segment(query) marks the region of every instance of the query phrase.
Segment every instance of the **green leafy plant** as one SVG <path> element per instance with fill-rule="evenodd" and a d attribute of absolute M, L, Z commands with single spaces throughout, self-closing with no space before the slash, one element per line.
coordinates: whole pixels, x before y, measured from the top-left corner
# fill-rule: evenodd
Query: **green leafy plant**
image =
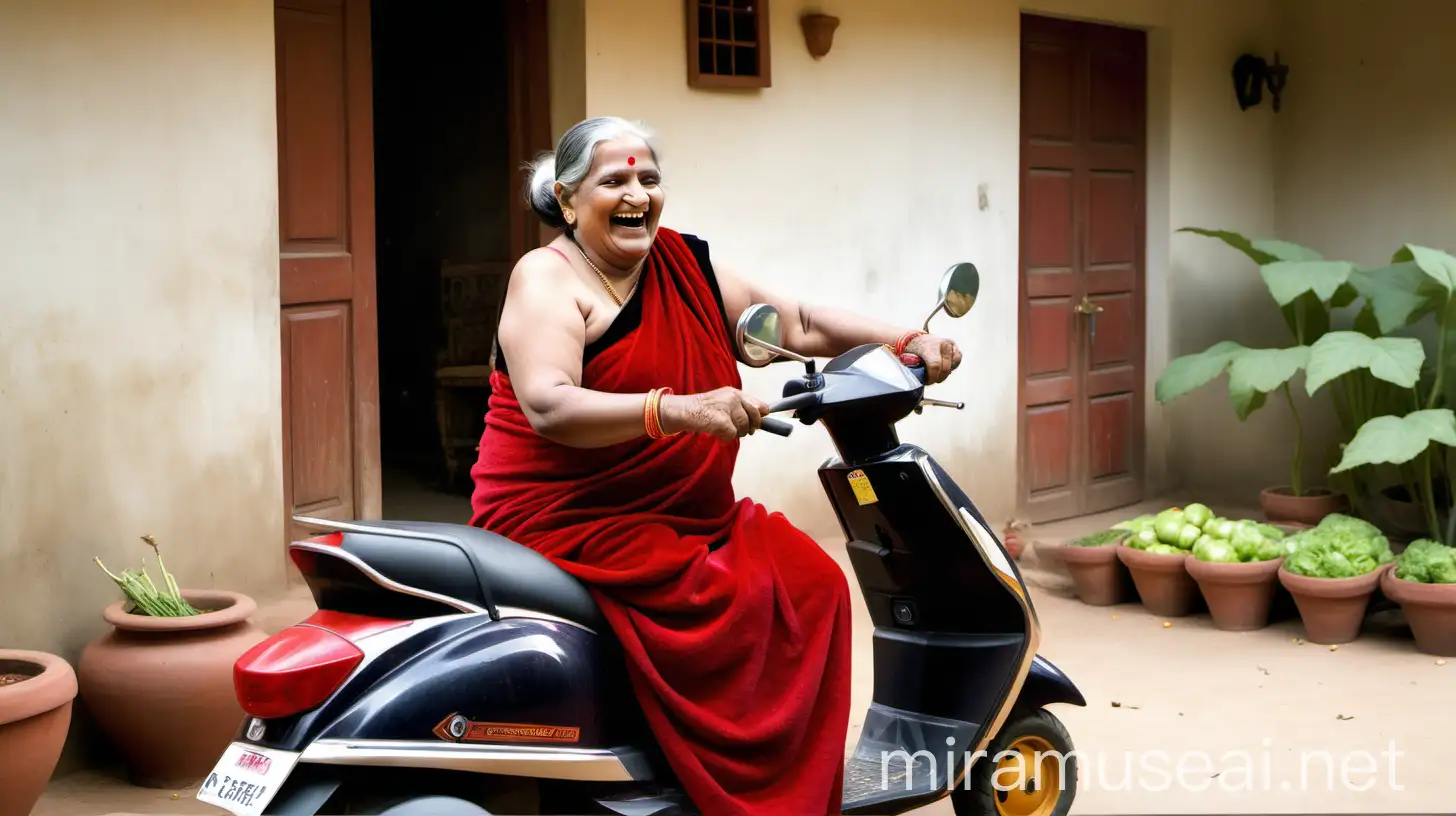
<path fill-rule="evenodd" d="M 1410 544 L 1396 559 L 1396 577 L 1402 580 L 1432 584 L 1456 584 L 1456 549 L 1429 539 L 1420 539 Z"/>
<path fill-rule="evenodd" d="M 1295 534 L 1284 539 L 1285 562 L 1283 567 L 1295 575 L 1324 578 L 1349 578 L 1367 574 L 1395 559 L 1387 538 L 1375 526 L 1364 520 L 1343 514 L 1327 515 L 1316 527 Z"/>
<path fill-rule="evenodd" d="M 1069 546 L 1084 547 L 1091 547 L 1104 546 L 1115 542 L 1120 538 L 1128 534 L 1126 530 L 1110 529 L 1096 532 L 1082 536 L 1069 542 Z"/>
<path fill-rule="evenodd" d="M 156 554 L 163 581 L 163 588 L 157 588 L 146 570 L 145 559 L 142 559 L 142 571 L 124 570 L 119 576 L 108 570 L 98 557 L 93 560 L 122 590 L 131 603 L 134 613 L 157 617 L 181 617 L 202 614 L 183 598 L 174 578 L 166 569 L 154 536 L 145 535 L 141 538 Z"/>
<path fill-rule="evenodd" d="M 1285 348 L 1251 348 L 1232 340 L 1222 340 L 1202 352 L 1181 356 L 1169 364 L 1155 385 L 1155 398 L 1161 403 L 1170 403 L 1227 373 L 1232 407 L 1241 422 L 1265 405 L 1269 394 L 1278 390 L 1283 396 L 1297 427 L 1291 457 L 1291 488 L 1295 496 L 1305 495 L 1300 471 L 1304 455 L 1304 427 L 1291 391 L 1291 380 L 1310 365 L 1313 348 L 1330 332 L 1332 310 L 1352 304 L 1360 294 L 1351 279 L 1359 271 L 1349 262 L 1327 260 L 1312 249 L 1284 241 L 1251 240 L 1235 232 L 1190 227 L 1179 230 L 1218 239 L 1244 253 L 1257 264 L 1262 280 L 1286 321 L 1294 344 Z"/>
<path fill-rule="evenodd" d="M 1438 477 L 1449 484 L 1449 453 L 1456 445 L 1456 372 L 1456 279 L 1456 257 L 1438 250 L 1407 243 L 1392 256 L 1390 266 L 1362 273 L 1353 281 L 1366 300 L 1365 313 L 1377 332 L 1389 333 L 1414 326 L 1427 315 L 1433 316 L 1437 330 L 1435 363 L 1428 369 L 1431 386 L 1423 388 L 1421 372 L 1427 359 L 1423 344 L 1415 338 L 1379 338 L 1380 347 L 1364 343 L 1363 356 L 1344 369 L 1364 368 L 1376 379 L 1398 388 L 1402 393 L 1374 400 L 1369 412 L 1356 416 L 1359 421 L 1332 474 L 1370 466 L 1397 465 L 1408 493 L 1425 507 L 1432 540 L 1450 545 L 1456 537 L 1456 513 L 1449 512 L 1444 536 L 1439 521 L 1440 501 L 1435 488 Z M 1331 367 L 1333 376 L 1342 376 L 1344 372 Z"/>

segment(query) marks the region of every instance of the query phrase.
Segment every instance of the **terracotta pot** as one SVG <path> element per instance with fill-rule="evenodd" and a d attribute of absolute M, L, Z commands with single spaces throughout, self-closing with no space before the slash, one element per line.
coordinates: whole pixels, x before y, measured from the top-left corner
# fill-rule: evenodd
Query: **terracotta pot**
<path fill-rule="evenodd" d="M 1081 546 L 1063 545 L 1056 548 L 1058 557 L 1063 563 L 1072 579 L 1077 596 L 1080 601 L 1091 606 L 1113 606 L 1129 600 L 1133 593 L 1133 588 L 1128 570 L 1118 557 L 1119 545 L 1125 538 L 1118 538 L 1107 544 L 1099 546 Z"/>
<path fill-rule="evenodd" d="M 0 650 L 0 814 L 28 814 L 45 790 L 61 754 L 70 725 L 73 702 L 78 690 L 76 675 L 70 664 L 60 657 L 43 652 L 16 650 Z"/>
<path fill-rule="evenodd" d="M 1293 522 L 1316 526 L 1327 514 L 1348 512 L 1348 498 L 1342 493 L 1323 488 L 1307 489 L 1304 496 L 1294 496 L 1290 487 L 1276 487 L 1263 490 L 1260 497 L 1262 510 L 1268 522 Z"/>
<path fill-rule="evenodd" d="M 1167 617 L 1180 617 L 1189 615 L 1198 596 L 1197 585 L 1189 574 L 1185 562 L 1192 556 L 1152 553 L 1125 546 L 1117 546 L 1117 556 L 1128 568 L 1143 606 L 1155 614 Z"/>
<path fill-rule="evenodd" d="M 1215 628 L 1228 631 L 1248 631 L 1261 629 L 1268 625 L 1277 582 L 1276 576 L 1284 558 L 1244 563 L 1228 563 L 1204 562 L 1190 556 L 1186 563 L 1186 569 L 1197 584 L 1207 604 Z"/>
<path fill-rule="evenodd" d="M 1413 501 L 1409 492 L 1401 485 L 1394 485 L 1383 489 L 1370 500 L 1382 528 L 1389 536 L 1406 539 L 1422 538 L 1430 536 L 1430 520 L 1424 504 Z M 1449 517 L 1446 508 L 1450 506 L 1449 489 L 1444 480 L 1437 480 L 1434 487 L 1438 509 L 1438 527 L 1444 531 Z"/>
<path fill-rule="evenodd" d="M 1365 575 L 1349 578 L 1317 578 L 1298 575 L 1288 572 L 1282 564 L 1278 572 L 1279 581 L 1293 596 L 1306 632 L 1307 639 L 1315 643 L 1330 645 L 1351 642 L 1358 637 L 1372 595 L 1378 587 L 1383 573 L 1394 566 L 1386 564 Z"/>
<path fill-rule="evenodd" d="M 100 726 L 127 761 L 133 784 L 151 788 L 184 788 L 203 779 L 235 735 L 245 716 L 235 697 L 232 669 L 239 656 L 265 638 L 265 632 L 247 619 L 256 609 L 256 602 L 244 595 L 223 591 L 183 590 L 182 595 L 204 615 L 174 618 L 129 614 L 125 600 L 105 608 L 103 618 L 115 628 L 85 647 L 78 665 L 81 697 Z"/>
<path fill-rule="evenodd" d="M 1399 604 L 1415 639 L 1415 646 L 1421 652 L 1446 657 L 1456 656 L 1456 584 L 1428 584 L 1400 579 L 1392 567 L 1381 578 L 1380 586 L 1387 597 Z"/>

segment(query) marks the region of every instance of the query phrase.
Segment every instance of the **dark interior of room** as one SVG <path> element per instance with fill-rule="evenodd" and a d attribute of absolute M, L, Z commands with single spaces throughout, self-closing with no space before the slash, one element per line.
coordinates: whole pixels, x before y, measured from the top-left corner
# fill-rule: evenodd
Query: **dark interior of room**
<path fill-rule="evenodd" d="M 488 398 L 487 377 L 499 299 L 509 264 L 509 179 L 505 3 L 450 0 L 376 0 L 372 3 L 376 226 L 381 432 L 386 517 L 417 517 L 430 514 L 420 503 L 453 498 L 442 505 L 458 516 L 458 497 L 469 493 L 468 468 L 473 463 Z"/>

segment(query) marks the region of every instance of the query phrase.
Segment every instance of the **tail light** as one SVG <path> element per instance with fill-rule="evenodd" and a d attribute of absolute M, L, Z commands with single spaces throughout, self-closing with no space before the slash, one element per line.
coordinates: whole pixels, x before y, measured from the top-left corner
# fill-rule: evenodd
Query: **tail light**
<path fill-rule="evenodd" d="M 286 717 L 317 707 L 338 689 L 364 659 L 364 652 L 349 639 L 405 625 L 408 621 L 385 620 L 322 610 L 306 621 L 283 630 L 249 650 L 234 665 L 235 693 L 246 714 L 263 719 Z"/>

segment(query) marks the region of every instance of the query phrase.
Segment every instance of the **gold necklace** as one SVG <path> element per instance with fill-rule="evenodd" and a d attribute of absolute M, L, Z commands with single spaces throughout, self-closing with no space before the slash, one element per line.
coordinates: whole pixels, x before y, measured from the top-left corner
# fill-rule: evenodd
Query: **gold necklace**
<path fill-rule="evenodd" d="M 624 299 L 619 295 L 610 281 L 605 275 L 591 260 L 580 245 L 573 243 L 577 246 L 579 253 L 592 270 L 597 274 L 609 294 L 620 308 L 624 303 Z M 635 282 L 633 289 L 629 294 L 635 291 Z"/>

